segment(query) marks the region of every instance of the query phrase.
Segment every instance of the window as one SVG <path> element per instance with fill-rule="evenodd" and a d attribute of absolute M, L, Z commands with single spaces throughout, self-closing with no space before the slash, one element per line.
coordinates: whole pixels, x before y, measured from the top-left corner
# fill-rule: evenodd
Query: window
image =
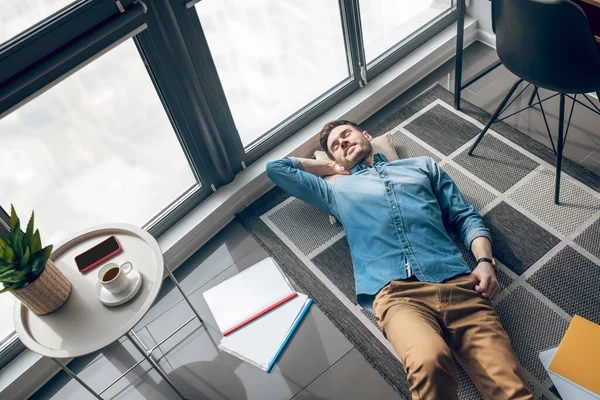
<path fill-rule="evenodd" d="M 21 0 L 17 1 L 9 0 L 0 0 L 0 10 L 3 10 L 0 14 L 0 44 L 8 40 L 29 28 L 73 2 L 73 0 Z"/>
<path fill-rule="evenodd" d="M 133 41 L 127 40 L 37 98 L 0 120 L 0 131 L 3 135 L 3 156 L 0 162 L 0 198 L 5 209 L 10 210 L 10 200 L 24 219 L 33 209 L 36 213 L 36 221 L 45 242 L 54 243 L 75 232 L 96 224 L 117 221 L 142 226 L 169 204 L 196 183 L 188 163 Z"/>
<path fill-rule="evenodd" d="M 271 129 L 341 82 L 350 77 L 346 55 L 339 5 L 337 0 L 284 1 L 278 0 L 239 1 L 233 0 L 204 0 L 195 7 L 210 49 L 226 98 L 243 145 L 247 147 Z"/>
<path fill-rule="evenodd" d="M 0 160 L 0 199 L 5 210 L 10 210 L 9 201 L 13 203 L 23 220 L 27 220 L 32 210 L 36 211 L 36 224 L 42 234 L 43 243 L 57 243 L 73 233 L 93 225 L 115 221 L 143 225 L 196 183 L 189 165 L 133 41 L 127 40 L 32 101 L 0 120 L 0 130 L 3 136 L 3 156 Z M 3 321 L 11 320 L 13 297 L 8 292 L 0 295 L 0 342 L 13 331 L 12 325 Z"/>
<path fill-rule="evenodd" d="M 72 233 L 97 224 L 118 221 L 142 226 L 187 190 L 196 185 L 196 181 L 163 107 L 133 41 L 127 40 L 46 92 L 0 120 L 0 131 L 3 137 L 3 156 L 0 160 L 0 205 L 8 211 L 12 202 L 23 220 L 28 220 L 31 210 L 36 211 L 36 224 L 42 234 L 43 243 L 57 243 Z M 4 292 L 0 297 L 0 343 L 13 334 L 12 319 L 13 295 Z"/>
<path fill-rule="evenodd" d="M 392 48 L 401 43 L 425 26 L 447 12 L 451 7 L 452 0 L 362 0 L 360 4 L 360 10 L 366 61 L 368 65 Z"/>

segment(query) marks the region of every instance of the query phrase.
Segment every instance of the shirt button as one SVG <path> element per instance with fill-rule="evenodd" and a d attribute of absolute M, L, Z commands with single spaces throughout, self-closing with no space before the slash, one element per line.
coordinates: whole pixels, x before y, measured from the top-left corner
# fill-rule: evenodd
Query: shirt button
<path fill-rule="evenodd" d="M 396 229 L 400 232 L 403 230 L 401 229 L 403 228 L 399 227 Z"/>
<path fill-rule="evenodd" d="M 392 190 L 391 189 L 390 185 L 389 187 L 388 185 L 386 189 L 388 190 L 386 191 L 388 191 Z"/>
<path fill-rule="evenodd" d="M 394 206 L 393 204 L 392 209 L 395 210 L 396 208 L 395 204 Z"/>
<path fill-rule="evenodd" d="M 384 174 L 381 174 L 380 177 L 383 178 L 385 177 Z"/>
<path fill-rule="evenodd" d="M 410 248 L 407 248 L 406 251 L 406 253 L 410 253 Z"/>

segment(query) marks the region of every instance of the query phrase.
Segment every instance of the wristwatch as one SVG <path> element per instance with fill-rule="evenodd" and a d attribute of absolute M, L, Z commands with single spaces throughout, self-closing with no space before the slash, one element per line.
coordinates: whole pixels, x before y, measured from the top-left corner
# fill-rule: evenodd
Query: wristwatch
<path fill-rule="evenodd" d="M 490 258 L 484 257 L 482 257 L 477 260 L 477 265 L 482 262 L 487 262 L 489 263 L 495 268 L 497 265 L 496 261 L 494 257 Z"/>

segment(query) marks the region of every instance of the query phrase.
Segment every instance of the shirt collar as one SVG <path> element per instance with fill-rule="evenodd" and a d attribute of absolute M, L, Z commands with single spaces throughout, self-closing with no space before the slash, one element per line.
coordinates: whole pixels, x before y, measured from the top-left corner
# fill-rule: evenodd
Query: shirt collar
<path fill-rule="evenodd" d="M 376 153 L 373 157 L 373 166 L 371 166 L 365 161 L 363 161 L 357 164 L 351 169 L 351 173 L 353 174 L 365 169 L 371 168 L 380 163 L 384 163 L 388 162 L 388 160 L 383 153 Z"/>

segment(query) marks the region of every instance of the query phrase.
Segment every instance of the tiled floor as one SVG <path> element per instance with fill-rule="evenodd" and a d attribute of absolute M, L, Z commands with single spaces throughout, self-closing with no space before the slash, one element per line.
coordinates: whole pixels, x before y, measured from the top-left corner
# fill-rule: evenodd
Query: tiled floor
<path fill-rule="evenodd" d="M 297 397 L 303 399 L 347 399 L 349 393 L 377 394 L 377 398 L 386 399 L 400 398 L 314 304 L 296 334 L 272 372 L 268 374 L 217 349 L 219 332 L 203 301 L 202 292 L 268 256 L 253 238 L 236 222 L 232 222 L 175 272 L 191 300 L 205 320 L 204 326 L 195 320 L 165 342 L 156 354 L 158 361 L 178 387 L 183 388 L 190 399 L 289 399 Z M 113 379 L 128 368 L 141 357 L 127 338 L 95 354 L 77 359 L 69 364 L 94 390 L 101 390 Z M 179 294 L 167 280 L 162 288 L 160 298 L 136 329 L 147 345 L 152 345 L 161 340 L 192 316 L 192 312 Z M 105 393 L 105 398 L 124 399 L 177 399 L 176 394 L 156 372 L 151 370 L 149 363 L 144 362 Z M 92 399 L 85 389 L 61 372 L 34 395 L 32 399 Z"/>
<path fill-rule="evenodd" d="M 364 399 L 368 398 L 395 399 L 400 398 L 316 306 L 312 307 L 297 333 L 272 372 L 268 374 L 217 349 L 218 333 L 203 301 L 202 292 L 268 255 L 240 225 L 232 222 L 176 271 L 176 275 L 205 320 L 205 325 L 193 321 L 163 344 L 155 356 L 174 382 L 192 399 Z M 69 364 L 93 389 L 100 390 L 115 377 L 126 370 L 141 357 L 126 338 L 97 353 L 76 359 Z M 171 283 L 167 279 L 156 303 L 135 329 L 147 345 L 155 344 L 193 315 Z M 594 129 L 598 117 L 584 109 L 576 108 L 574 120 L 565 150 L 566 156 L 600 175 L 600 132 Z M 106 398 L 125 399 L 178 399 L 175 393 L 147 362 L 143 362 L 104 394 Z M 489 111 L 494 109 L 516 78 L 501 67 L 463 92 L 464 98 Z M 61 371 L 34 395 L 32 399 L 92 399 L 89 393 Z M 451 89 L 453 62 L 448 62 L 394 101 L 400 106 L 409 101 L 437 82 Z M 495 56 L 495 50 L 476 42 L 465 51 L 465 76 L 469 76 L 491 62 Z M 509 120 L 521 130 L 546 144 L 547 139 L 539 111 L 530 110 Z M 552 126 L 556 127 L 556 106 L 553 102 L 548 109 Z"/>

